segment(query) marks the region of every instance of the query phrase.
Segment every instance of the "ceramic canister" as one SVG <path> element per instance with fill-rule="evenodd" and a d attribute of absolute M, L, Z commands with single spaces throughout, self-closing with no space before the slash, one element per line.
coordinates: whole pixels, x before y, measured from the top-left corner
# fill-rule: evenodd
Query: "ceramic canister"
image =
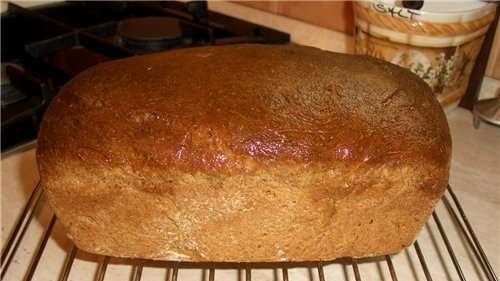
<path fill-rule="evenodd" d="M 457 103 L 465 93 L 471 72 L 487 30 L 495 16 L 496 4 L 470 0 L 461 2 L 439 1 L 426 1 L 424 7 L 420 10 L 407 9 L 387 0 L 381 1 L 374 0 L 354 3 L 356 27 L 355 32 L 355 54 L 366 54 L 383 59 L 407 68 L 421 77 L 432 89 L 440 103 L 444 106 L 451 106 Z"/>

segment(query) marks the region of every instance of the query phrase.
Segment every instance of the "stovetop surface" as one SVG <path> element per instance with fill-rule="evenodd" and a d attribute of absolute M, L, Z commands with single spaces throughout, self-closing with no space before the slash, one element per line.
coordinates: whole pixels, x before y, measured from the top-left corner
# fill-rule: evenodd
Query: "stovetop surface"
<path fill-rule="evenodd" d="M 105 61 L 149 53 L 174 49 L 201 46 L 246 43 L 280 44 L 289 42 L 289 35 L 278 31 L 207 10 L 207 3 L 202 1 L 182 3 L 178 2 L 129 2 L 125 1 L 103 2 L 66 2 L 28 9 L 9 3 L 7 12 L 1 15 L 1 29 L 2 87 L 1 91 L 2 111 L 2 152 L 36 138 L 39 124 L 44 111 L 52 98 L 63 84 L 82 71 L 91 66 Z"/>

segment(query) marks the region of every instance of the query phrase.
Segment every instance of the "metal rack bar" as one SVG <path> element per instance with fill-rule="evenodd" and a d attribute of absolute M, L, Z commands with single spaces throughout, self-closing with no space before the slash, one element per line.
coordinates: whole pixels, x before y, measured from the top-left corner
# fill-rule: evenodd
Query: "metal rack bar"
<path fill-rule="evenodd" d="M 64 281 L 68 280 L 69 275 L 76 256 L 78 250 L 75 245 L 73 245 L 70 252 L 67 257 L 65 264 L 62 271 L 61 276 L 59 279 L 60 281 Z"/>
<path fill-rule="evenodd" d="M 142 262 L 137 265 L 135 267 L 134 265 L 133 276 L 132 280 L 135 281 L 140 281 L 142 276 L 143 266 Z"/>
<path fill-rule="evenodd" d="M 43 191 L 39 183 L 37 183 L 28 200 L 20 216 L 17 220 L 15 224 L 14 229 L 8 239 L 4 248 L 2 252 L 1 261 L 1 270 L 0 279 L 2 279 L 7 271 L 17 250 L 32 219 L 38 208 L 41 197 L 42 197 Z"/>
<path fill-rule="evenodd" d="M 78 248 L 74 245 L 71 247 L 71 251 L 69 253 L 65 263 L 63 269 L 61 273 L 61 277 L 59 279 L 60 281 L 64 281 L 68 280 L 69 274 L 73 265 L 74 260 L 75 262 L 76 253 L 78 252 Z"/>
<path fill-rule="evenodd" d="M 319 279 L 321 281 L 325 281 L 324 271 L 322 263 L 319 263 L 317 267 L 318 271 Z"/>
<path fill-rule="evenodd" d="M 460 266 L 446 234 L 438 217 L 434 211 L 432 215 L 435 222 L 438 228 L 438 230 L 445 244 L 447 250 L 449 254 L 454 266 L 461 281 L 466 281 L 466 279 Z"/>
<path fill-rule="evenodd" d="M 172 281 L 177 281 L 178 273 L 178 267 L 177 262 L 172 269 Z"/>
<path fill-rule="evenodd" d="M 385 256 L 385 257 L 387 265 L 388 265 L 389 270 L 391 277 L 392 280 L 394 281 L 398 281 L 398 279 L 395 270 L 394 265 L 393 265 L 391 257 L 388 255 Z"/>
<path fill-rule="evenodd" d="M 423 255 L 420 247 L 418 241 L 415 241 L 414 243 L 414 247 L 416 251 L 418 257 L 423 270 L 427 281 L 433 281 L 433 280 L 428 269 L 427 264 Z"/>
<path fill-rule="evenodd" d="M 355 278 L 356 281 L 361 281 L 361 278 L 357 263 L 356 259 L 352 259 L 352 265 Z"/>
<path fill-rule="evenodd" d="M 473 252 L 479 263 L 483 271 L 483 272 L 489 280 L 494 280 L 492 276 L 489 273 L 487 268 L 482 259 L 482 258 L 479 253 L 477 248 L 474 245 L 469 234 L 458 217 L 458 216 L 453 208 L 450 204 L 446 196 L 443 196 L 442 200 L 448 211 L 457 224 L 458 225 L 459 225 L 463 235 L 466 239 Z"/>
<path fill-rule="evenodd" d="M 34 274 L 44 250 L 47 242 L 53 229 L 56 219 L 55 215 L 52 215 L 52 216 L 48 225 L 45 232 L 44 233 L 42 239 L 30 265 L 26 275 L 24 279 L 24 281 L 32 280 L 32 278 Z"/>
<path fill-rule="evenodd" d="M 282 275 L 283 281 L 289 281 L 288 270 L 287 268 L 283 268 L 282 271 Z"/>
<path fill-rule="evenodd" d="M 251 281 L 251 268 L 247 267 L 245 270 L 245 280 L 247 281 Z"/>
<path fill-rule="evenodd" d="M 171 268 L 166 268 L 166 276 L 165 281 L 170 281 L 171 279 Z M 202 276 L 203 276 L 202 281 L 205 281 L 205 269 L 203 269 Z"/>
<path fill-rule="evenodd" d="M 40 193 L 41 187 L 39 181 L 35 187 L 30 196 L 20 216 L 16 221 L 14 229 L 8 239 L 2 252 L 1 257 L 1 266 L 4 267 L 4 263 L 8 254 L 10 251 L 12 246 L 16 240 L 17 235 L 20 229 L 24 229 L 20 232 L 22 233 L 26 228 L 29 223 L 31 216 L 28 217 L 28 223 L 23 223 L 25 218 L 29 211 L 33 209 L 32 204 L 36 205 L 40 197 Z M 14 247 L 14 253 L 18 243 Z M 2 276 L 3 278 L 3 271 Z"/>
<path fill-rule="evenodd" d="M 453 202 L 459 213 L 466 227 L 466 230 L 463 225 L 458 218 L 458 217 L 453 209 L 449 210 L 453 215 L 453 216 L 458 223 L 461 229 L 467 238 L 468 243 L 474 250 L 476 256 L 480 262 L 484 272 L 489 280 L 499 281 L 495 273 L 475 233 L 457 197 L 449 184 L 447 190 L 451 197 Z M 449 203 L 445 195 L 442 202 Z M 472 238 L 472 241 L 469 239 Z"/>
<path fill-rule="evenodd" d="M 105 275 L 110 258 L 109 256 L 105 256 L 99 266 L 97 273 L 96 281 L 103 281 L 105 277 Z"/>
<path fill-rule="evenodd" d="M 209 281 L 214 281 L 215 277 L 215 272 L 214 268 L 210 268 L 209 273 Z"/>

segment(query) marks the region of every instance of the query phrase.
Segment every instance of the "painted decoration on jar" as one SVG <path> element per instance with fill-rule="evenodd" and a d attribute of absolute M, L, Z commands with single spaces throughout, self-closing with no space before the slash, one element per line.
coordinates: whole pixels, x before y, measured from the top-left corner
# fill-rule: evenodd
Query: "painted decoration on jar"
<path fill-rule="evenodd" d="M 356 2 L 354 6 L 356 18 L 355 39 L 355 54 L 365 54 L 385 60 L 409 69 L 423 79 L 429 85 L 439 101 L 444 106 L 456 104 L 465 93 L 471 72 L 481 47 L 486 32 L 495 15 L 495 5 L 483 3 L 480 7 L 462 12 L 447 13 L 443 12 L 432 12 L 412 10 L 401 7 L 390 6 L 382 2 L 374 1 Z"/>

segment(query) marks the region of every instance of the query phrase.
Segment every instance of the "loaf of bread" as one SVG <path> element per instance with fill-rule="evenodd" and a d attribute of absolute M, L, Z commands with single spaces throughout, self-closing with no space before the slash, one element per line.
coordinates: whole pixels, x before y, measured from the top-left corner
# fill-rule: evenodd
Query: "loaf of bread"
<path fill-rule="evenodd" d="M 313 48 L 295 46 L 234 45 L 183 49 L 113 61 L 88 69 L 64 86 L 46 112 L 39 135 L 37 156 L 42 184 L 52 207 L 70 237 L 79 248 L 89 252 L 118 257 L 135 257 L 162 260 L 246 262 L 331 260 L 340 257 L 362 257 L 395 253 L 411 244 L 447 186 L 451 145 L 449 130 L 445 115 L 426 84 L 410 72 L 397 66 L 369 57 L 331 53 Z"/>

